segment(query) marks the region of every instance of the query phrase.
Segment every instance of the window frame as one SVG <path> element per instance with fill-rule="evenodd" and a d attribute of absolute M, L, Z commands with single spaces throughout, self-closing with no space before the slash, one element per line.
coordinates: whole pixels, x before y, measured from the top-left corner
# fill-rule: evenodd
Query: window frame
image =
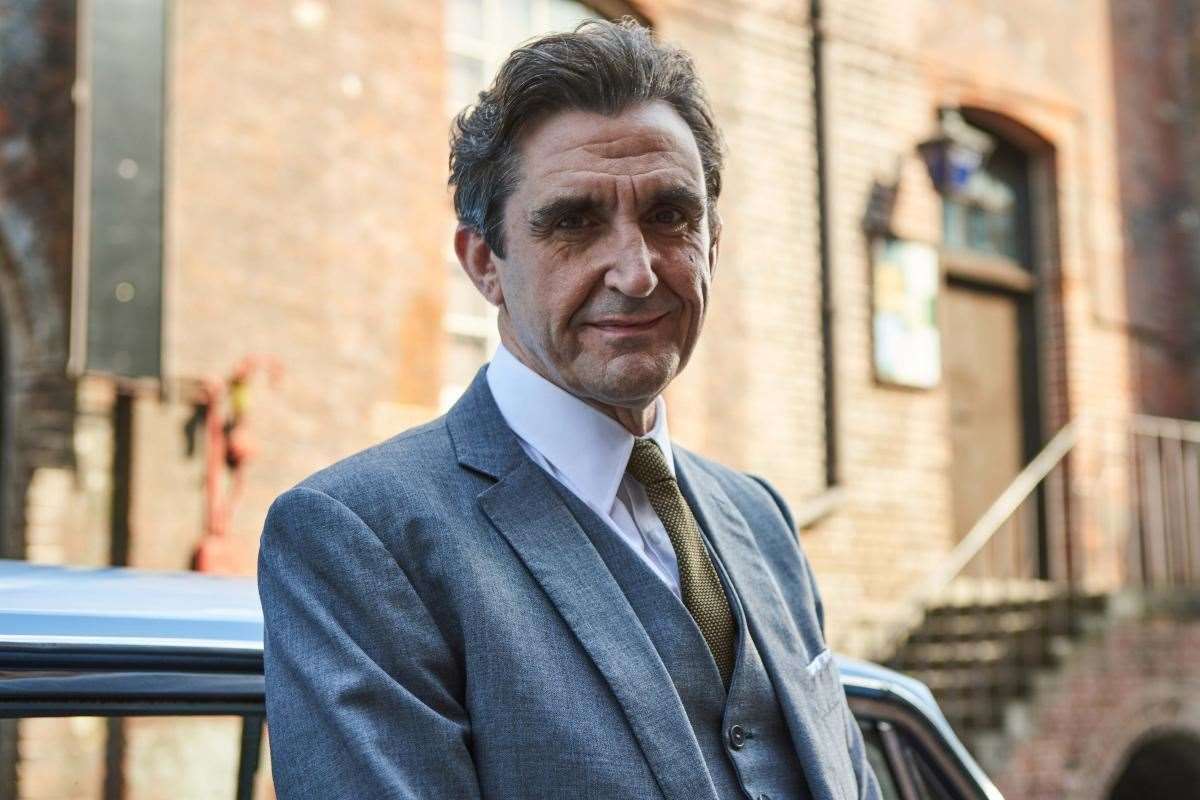
<path fill-rule="evenodd" d="M 262 651 L 219 651 L 173 647 L 110 646 L 73 648 L 54 645 L 16 647 L 0 647 L 0 719 L 81 717 L 112 718 L 170 716 L 241 717 L 235 800 L 254 800 L 255 778 L 261 763 L 262 742 L 266 720 Z"/>
<path fill-rule="evenodd" d="M 881 697 L 872 697 L 848 695 L 848 701 L 857 725 L 872 725 L 878 733 L 883 746 L 883 753 L 902 800 L 926 800 L 917 789 L 919 778 L 914 775 L 914 767 L 905 756 L 906 748 L 911 749 L 954 794 L 955 800 L 991 800 L 988 792 L 956 755 L 950 745 L 924 714 L 910 708 L 899 698 L 889 693 Z"/>

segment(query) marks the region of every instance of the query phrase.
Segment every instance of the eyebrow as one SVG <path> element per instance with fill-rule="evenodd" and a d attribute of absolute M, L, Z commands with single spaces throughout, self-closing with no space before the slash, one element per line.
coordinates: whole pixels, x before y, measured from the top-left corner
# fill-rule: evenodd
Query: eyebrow
<path fill-rule="evenodd" d="M 585 194 L 564 196 L 553 199 L 531 211 L 528 216 L 529 227 L 536 233 L 546 232 L 552 228 L 558 219 L 569 214 L 602 214 L 606 208 L 605 204 L 595 197 Z M 705 199 L 693 189 L 683 184 L 659 189 L 653 193 L 646 207 L 651 208 L 664 205 L 676 205 L 693 217 L 698 217 L 703 214 L 705 207 Z"/>
<path fill-rule="evenodd" d="M 705 206 L 705 199 L 694 190 L 686 186 L 680 185 L 661 189 L 653 194 L 649 207 L 664 205 L 674 205 L 682 207 L 696 213 L 701 213 Z"/>
<path fill-rule="evenodd" d="M 569 214 L 583 214 L 594 213 L 601 209 L 602 205 L 596 198 L 585 195 L 575 195 L 556 198 L 531 211 L 528 218 L 530 227 L 536 231 L 548 230 L 560 218 Z"/>

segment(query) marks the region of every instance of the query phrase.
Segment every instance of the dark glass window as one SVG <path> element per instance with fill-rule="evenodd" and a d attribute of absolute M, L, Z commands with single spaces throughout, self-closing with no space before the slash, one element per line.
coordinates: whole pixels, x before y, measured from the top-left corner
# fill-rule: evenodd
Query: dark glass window
<path fill-rule="evenodd" d="M 996 147 L 959 196 L 945 198 L 943 205 L 943 242 L 947 247 L 1006 258 L 1027 268 L 1029 261 L 1029 160 L 1022 152 L 1002 141 L 997 141 Z"/>
<path fill-rule="evenodd" d="M 873 723 L 861 720 L 859 722 L 866 748 L 868 760 L 875 774 L 880 787 L 883 800 L 901 800 L 901 796 L 889 762 L 885 755 L 883 742 L 877 726 Z"/>
<path fill-rule="evenodd" d="M 77 800 L 101 800 L 115 795 L 123 797 L 170 797 L 176 800 L 262 800 L 275 797 L 269 766 L 269 745 L 261 727 L 261 717 L 248 718 L 235 715 L 196 715 L 178 716 L 151 714 L 114 717 L 82 716 L 21 718 L 17 728 L 20 754 L 18 798 L 62 797 Z"/>
<path fill-rule="evenodd" d="M 910 745 L 906 747 L 906 755 L 912 767 L 913 781 L 918 794 L 922 800 L 955 800 L 957 795 L 953 794 L 942 777 L 928 762 L 917 749 Z"/>

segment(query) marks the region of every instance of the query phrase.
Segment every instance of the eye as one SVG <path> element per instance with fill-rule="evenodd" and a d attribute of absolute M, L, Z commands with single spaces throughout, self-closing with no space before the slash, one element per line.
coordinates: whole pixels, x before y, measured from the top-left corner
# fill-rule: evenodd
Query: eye
<path fill-rule="evenodd" d="M 677 226 L 683 224 L 686 220 L 684 214 L 676 208 L 664 207 L 655 210 L 652 214 L 652 219 L 654 223 L 668 226 Z"/>
<path fill-rule="evenodd" d="M 586 218 L 582 213 L 572 212 L 559 217 L 554 226 L 560 230 L 578 230 L 584 228 L 588 223 Z"/>

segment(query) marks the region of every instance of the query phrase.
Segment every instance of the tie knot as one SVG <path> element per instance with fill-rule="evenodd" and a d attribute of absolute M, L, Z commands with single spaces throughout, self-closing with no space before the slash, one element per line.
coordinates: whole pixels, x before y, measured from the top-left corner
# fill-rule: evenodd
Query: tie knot
<path fill-rule="evenodd" d="M 665 481 L 673 480 L 673 476 L 668 466 L 664 455 L 655 441 L 648 438 L 636 438 L 634 444 L 626 471 L 643 485 L 648 486 Z"/>

